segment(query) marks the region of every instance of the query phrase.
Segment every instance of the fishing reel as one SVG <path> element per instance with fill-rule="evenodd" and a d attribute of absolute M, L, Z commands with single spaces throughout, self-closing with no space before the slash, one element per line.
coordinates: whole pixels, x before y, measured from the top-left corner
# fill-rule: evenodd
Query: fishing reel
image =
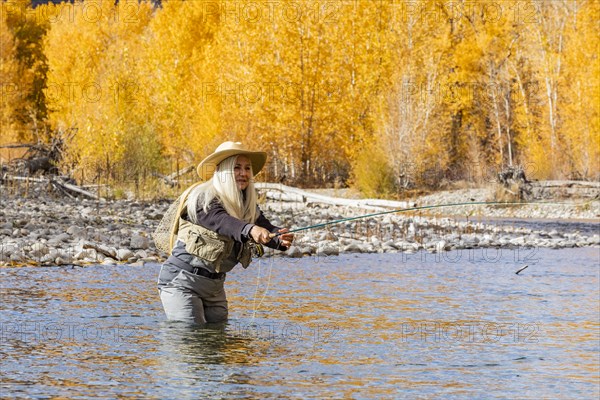
<path fill-rule="evenodd" d="M 249 244 L 250 249 L 252 254 L 252 258 L 259 258 L 263 256 L 264 254 L 264 249 L 263 245 L 258 243 L 253 240 L 251 240 Z"/>

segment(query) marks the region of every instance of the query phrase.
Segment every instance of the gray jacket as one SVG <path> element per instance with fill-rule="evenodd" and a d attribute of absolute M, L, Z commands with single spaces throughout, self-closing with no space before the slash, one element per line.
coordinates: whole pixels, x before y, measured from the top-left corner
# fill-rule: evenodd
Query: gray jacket
<path fill-rule="evenodd" d="M 220 235 L 233 239 L 234 245 L 230 254 L 226 255 L 220 264 L 218 272 L 229 272 L 238 262 L 237 255 L 240 254 L 241 247 L 250 239 L 250 231 L 255 224 L 262 227 L 275 234 L 280 228 L 272 225 L 259 209 L 259 216 L 254 224 L 243 221 L 229 215 L 220 202 L 214 200 L 211 204 L 207 212 L 200 208 L 197 211 L 198 224 Z M 181 267 L 183 263 L 191 268 L 198 267 L 203 268 L 211 272 L 217 272 L 215 266 L 210 263 L 187 252 L 185 244 L 181 240 L 177 240 L 170 256 L 165 263 L 177 267 Z M 280 243 L 280 238 L 276 236 L 265 246 L 284 251 L 288 249 Z M 187 214 L 181 217 L 187 219 Z"/>

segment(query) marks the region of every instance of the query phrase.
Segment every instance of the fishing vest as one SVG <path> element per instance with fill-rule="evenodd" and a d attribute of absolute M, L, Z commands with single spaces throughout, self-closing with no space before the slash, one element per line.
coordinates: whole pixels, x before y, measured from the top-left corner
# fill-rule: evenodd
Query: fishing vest
<path fill-rule="evenodd" d="M 215 232 L 205 228 L 203 226 L 191 223 L 183 218 L 179 218 L 179 227 L 177 239 L 185 243 L 185 247 L 187 252 L 205 261 L 209 264 L 214 266 L 216 272 L 220 272 L 221 263 L 230 255 L 234 247 L 234 240 L 226 236 L 220 235 Z M 252 252 L 249 241 L 242 245 L 240 252 L 236 255 L 236 259 L 245 269 L 250 265 Z"/>

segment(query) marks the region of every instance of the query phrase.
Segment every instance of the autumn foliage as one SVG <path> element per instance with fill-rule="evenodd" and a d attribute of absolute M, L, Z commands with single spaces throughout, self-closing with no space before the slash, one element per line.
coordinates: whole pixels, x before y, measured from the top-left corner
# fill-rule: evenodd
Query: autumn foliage
<path fill-rule="evenodd" d="M 269 152 L 269 164 L 263 179 L 274 180 L 285 176 L 289 183 L 324 186 L 343 181 L 373 195 L 392 195 L 403 188 L 433 186 L 456 180 L 483 182 L 508 165 L 522 165 L 530 178 L 599 179 L 600 167 L 600 74 L 598 22 L 600 1 L 428 1 L 308 0 L 266 1 L 166 0 L 156 2 L 90 0 L 32 6 L 27 2 L 3 1 L 0 24 L 2 107 L 2 142 L 43 140 L 62 134 L 68 142 L 61 168 L 79 180 L 87 181 L 107 171 L 125 181 L 154 171 L 165 173 L 199 161 L 223 140 L 240 140 Z"/>

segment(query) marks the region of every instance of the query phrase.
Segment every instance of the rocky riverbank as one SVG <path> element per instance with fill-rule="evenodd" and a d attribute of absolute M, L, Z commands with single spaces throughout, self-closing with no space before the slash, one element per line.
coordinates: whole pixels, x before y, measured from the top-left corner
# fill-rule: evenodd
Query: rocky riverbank
<path fill-rule="evenodd" d="M 540 204 L 511 207 L 503 206 L 471 206 L 417 211 L 366 218 L 299 232 L 294 246 L 282 256 L 299 257 L 312 255 L 333 256 L 342 253 L 398 252 L 413 253 L 418 251 L 439 252 L 456 249 L 535 247 L 563 248 L 567 247 L 600 246 L 600 202 L 571 200 L 564 204 Z M 155 248 L 151 235 L 171 202 L 165 201 L 150 203 L 122 200 L 107 201 L 50 197 L 46 194 L 26 197 L 7 195 L 4 190 L 0 199 L 0 265 L 76 265 L 160 262 L 167 256 Z M 267 200 L 262 208 L 275 225 L 299 228 L 374 212 L 353 207 Z M 454 192 L 436 194 L 413 200 L 418 205 L 452 203 L 460 201 L 484 201 L 488 195 L 481 190 L 469 189 L 470 193 Z M 548 223 L 542 219 L 579 220 L 579 225 Z M 538 224 L 523 224 L 513 218 L 534 219 Z M 267 256 L 280 256 L 278 252 L 268 251 Z"/>

